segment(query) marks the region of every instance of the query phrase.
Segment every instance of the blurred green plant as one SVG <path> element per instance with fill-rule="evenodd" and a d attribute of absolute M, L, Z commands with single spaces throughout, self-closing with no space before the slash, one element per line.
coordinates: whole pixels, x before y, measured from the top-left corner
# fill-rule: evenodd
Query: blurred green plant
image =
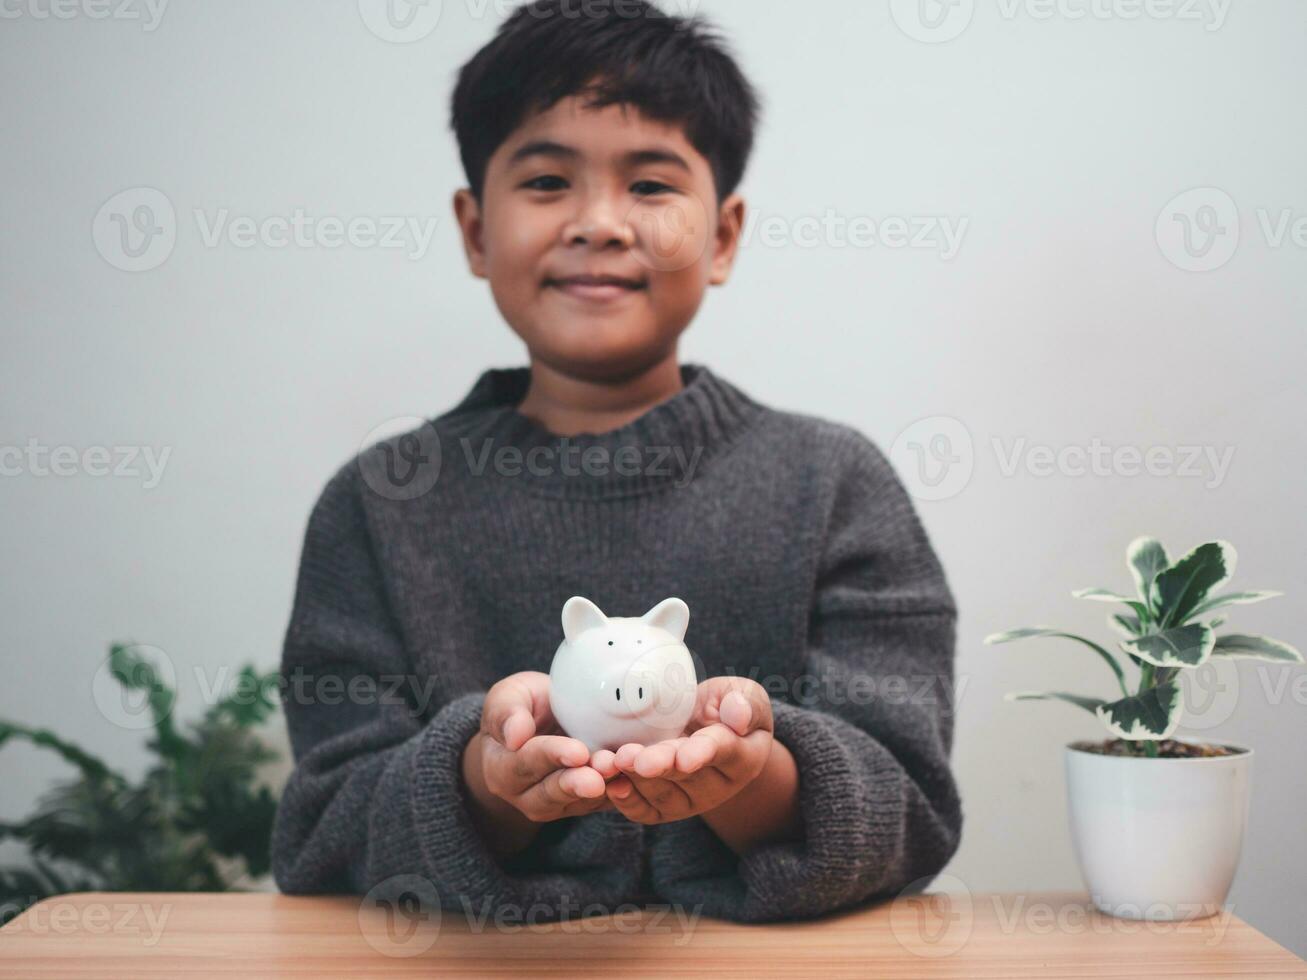
<path fill-rule="evenodd" d="M 149 748 L 158 759 L 135 784 L 90 753 L 48 731 L 0 720 L 0 746 L 14 739 L 54 751 L 77 770 L 78 777 L 56 785 L 39 800 L 34 814 L 19 823 L 0 823 L 0 840 L 18 840 L 27 846 L 30 868 L 0 868 L 0 924 L 49 895 L 82 890 L 145 891 L 231 891 L 244 877 L 256 878 L 269 871 L 269 843 L 277 801 L 267 787 L 254 785 L 257 768 L 279 758 L 255 732 L 278 708 L 269 691 L 276 686 L 277 672 L 259 674 L 251 665 L 243 667 L 230 691 L 183 731 L 172 721 L 176 692 L 160 680 L 155 668 L 129 645 L 111 645 L 108 669 L 123 689 L 145 699 L 151 720 Z"/>

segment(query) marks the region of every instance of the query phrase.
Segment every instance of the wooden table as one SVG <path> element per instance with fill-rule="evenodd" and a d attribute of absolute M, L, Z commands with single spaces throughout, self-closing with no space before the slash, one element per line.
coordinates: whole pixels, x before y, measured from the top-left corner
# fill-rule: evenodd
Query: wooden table
<path fill-rule="evenodd" d="M 544 923 L 529 910 L 499 920 L 449 911 L 432 914 L 415 907 L 343 897 L 294 897 L 266 894 L 78 893 L 40 902 L 0 930 L 0 977 L 42 978 L 363 977 L 662 977 L 879 977 L 1176 977 L 1307 976 L 1307 964 L 1229 913 L 1185 923 L 1140 922 L 1110 918 L 1093 911 L 1084 894 L 915 896 L 801 923 L 742 925 L 691 915 L 691 910 L 654 906 L 621 908 L 560 923 Z"/>

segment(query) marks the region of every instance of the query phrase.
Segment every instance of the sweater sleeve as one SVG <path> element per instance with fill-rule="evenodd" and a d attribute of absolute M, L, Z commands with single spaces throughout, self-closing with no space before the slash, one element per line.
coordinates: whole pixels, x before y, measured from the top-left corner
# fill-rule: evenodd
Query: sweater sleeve
<path fill-rule="evenodd" d="M 801 841 L 764 844 L 737 858 L 699 816 L 655 828 L 652 863 L 654 885 L 660 895 L 691 906 L 702 903 L 704 913 L 741 921 L 766 921 L 810 917 L 928 884 L 957 850 L 962 824 L 960 800 L 949 763 L 953 725 L 953 666 L 956 608 L 942 570 L 904 488 L 878 448 L 854 432 L 836 476 L 823 549 L 817 566 L 803 669 L 785 698 L 772 696 L 776 738 L 790 750 L 797 763 L 803 834 Z"/>
<path fill-rule="evenodd" d="M 639 880 L 640 827 L 609 811 L 545 823 L 530 847 L 502 862 L 493 855 L 470 818 L 461 770 L 462 751 L 479 726 L 484 690 L 458 693 L 441 705 L 428 704 L 433 678 L 416 675 L 392 613 L 369 534 L 356 465 L 350 464 L 333 476 L 313 510 L 305 537 L 291 619 L 284 642 L 281 695 L 296 763 L 277 810 L 272 842 L 272 869 L 279 888 L 286 893 L 366 892 L 417 876 L 430 884 L 443 907 L 476 915 L 510 905 L 539 919 L 556 918 L 594 902 L 610 908 L 626 899 Z"/>

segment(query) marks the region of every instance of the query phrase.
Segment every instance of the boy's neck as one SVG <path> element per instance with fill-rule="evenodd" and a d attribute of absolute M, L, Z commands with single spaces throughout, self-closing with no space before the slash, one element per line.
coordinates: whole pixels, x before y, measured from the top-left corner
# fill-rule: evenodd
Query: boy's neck
<path fill-rule="evenodd" d="M 622 427 L 672 397 L 684 387 L 677 354 L 675 349 L 664 358 L 633 375 L 617 379 L 595 380 L 574 376 L 532 358 L 531 378 L 527 393 L 517 407 L 517 411 L 556 435 L 571 436 L 583 433 L 603 433 Z"/>

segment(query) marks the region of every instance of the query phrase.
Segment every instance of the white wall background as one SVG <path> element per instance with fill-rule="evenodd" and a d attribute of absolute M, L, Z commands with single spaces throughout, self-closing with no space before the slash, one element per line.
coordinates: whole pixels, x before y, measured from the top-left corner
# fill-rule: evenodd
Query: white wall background
<path fill-rule="evenodd" d="M 1300 108 L 1307 81 L 1307 6 L 1296 0 L 1139 7 L 1128 0 L 960 2 L 933 36 L 912 25 L 913 4 L 705 0 L 697 7 L 724 27 L 769 104 L 745 190 L 755 218 L 773 219 L 780 245 L 757 224 L 730 285 L 712 294 L 682 348 L 766 402 L 854 423 L 888 450 L 915 419 L 945 417 L 974 471 L 950 470 L 947 498 L 919 504 L 961 604 L 956 762 L 966 802 L 966 840 L 947 871 L 975 891 L 1079 887 L 1063 807 L 1062 745 L 1099 734 L 1094 720 L 1062 705 L 1003 703 L 1002 692 L 1027 687 L 1109 692 L 1101 666 L 1073 646 L 981 647 L 986 632 L 1047 621 L 1103 635 L 1106 607 L 1071 600 L 1072 587 L 1129 585 L 1122 550 L 1135 534 L 1154 533 L 1177 552 L 1214 536 L 1234 541 L 1242 558 L 1235 585 L 1284 590 L 1290 597 L 1235 611 L 1234 626 L 1307 645 L 1302 513 L 1307 241 L 1292 226 L 1307 215 L 1307 135 Z M 0 280 L 3 284 L 0 446 L 166 448 L 164 477 L 18 474 L 0 477 L 2 717 L 50 725 L 133 772 L 146 762 L 139 736 L 110 727 L 92 699 L 92 679 L 111 639 L 131 639 L 164 649 L 180 673 L 183 715 L 225 666 L 277 663 L 308 508 L 327 478 L 382 421 L 449 408 L 485 366 L 520 363 L 524 353 L 498 317 L 484 283 L 467 275 L 448 201 L 462 180 L 445 113 L 453 73 L 499 23 L 495 3 L 447 0 L 436 29 L 413 43 L 387 43 L 368 29 L 356 3 L 171 2 L 158 23 L 90 17 L 91 3 L 58 20 L 42 0 L 10 0 L 0 31 Z M 1233 897 L 1235 913 L 1305 955 L 1307 685 L 1301 673 L 1240 664 L 1197 734 L 1257 749 L 1251 824 Z M 293 217 L 299 208 L 314 218 L 437 221 L 427 250 L 205 244 L 206 222 Z M 160 190 L 176 210 L 176 245 L 157 269 L 124 273 L 98 253 L 92 222 L 109 198 L 140 186 Z M 1197 475 L 1035 473 L 1006 459 L 1036 446 L 1088 448 L 1232 448 L 1228 470 Z M 855 244 L 818 224 L 828 212 L 835 220 L 940 217 L 966 230 L 959 250 Z M 22 815 L 62 768 L 34 750 L 0 752 L 1 819 Z M 1181 270 L 1168 202 L 1194 186 L 1219 190 L 1178 203 L 1198 222 L 1216 212 L 1221 227 L 1202 273 Z M 913 458 L 895 456 L 914 486 Z"/>

